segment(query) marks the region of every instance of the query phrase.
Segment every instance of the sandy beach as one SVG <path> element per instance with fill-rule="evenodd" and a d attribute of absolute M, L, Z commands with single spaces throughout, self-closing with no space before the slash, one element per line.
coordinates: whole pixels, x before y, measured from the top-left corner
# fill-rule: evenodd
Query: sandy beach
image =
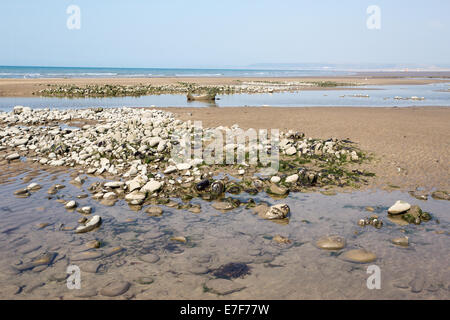
<path fill-rule="evenodd" d="M 433 107 L 413 108 L 281 108 L 264 107 L 251 108 L 241 107 L 237 108 L 165 108 L 177 114 L 181 120 L 197 120 L 202 121 L 204 127 L 221 126 L 230 126 L 236 123 L 245 128 L 277 128 L 281 130 L 297 130 L 303 132 L 309 137 L 336 137 L 340 139 L 349 139 L 359 144 L 361 148 L 374 153 L 376 160 L 368 166 L 378 175 L 374 186 L 386 188 L 397 186 L 404 190 L 413 190 L 417 187 L 422 187 L 427 189 L 440 188 L 448 189 L 450 185 L 450 109 Z"/>

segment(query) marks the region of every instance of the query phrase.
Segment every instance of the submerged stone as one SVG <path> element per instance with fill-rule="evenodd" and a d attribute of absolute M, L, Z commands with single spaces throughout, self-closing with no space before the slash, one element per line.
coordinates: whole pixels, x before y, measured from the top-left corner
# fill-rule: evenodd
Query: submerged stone
<path fill-rule="evenodd" d="M 344 238 L 337 236 L 327 236 L 320 238 L 316 243 L 317 247 L 327 250 L 339 250 L 344 248 L 346 244 L 346 242 Z"/>

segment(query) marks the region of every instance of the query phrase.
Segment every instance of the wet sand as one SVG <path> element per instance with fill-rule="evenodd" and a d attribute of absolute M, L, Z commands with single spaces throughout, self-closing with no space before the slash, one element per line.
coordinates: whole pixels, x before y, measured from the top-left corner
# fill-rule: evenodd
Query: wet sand
<path fill-rule="evenodd" d="M 397 187 L 403 190 L 413 190 L 417 187 L 428 189 L 450 189 L 450 108 L 442 107 L 394 108 L 359 108 L 329 107 L 311 108 L 238 107 L 234 108 L 163 108 L 167 110 L 176 113 L 181 120 L 201 120 L 204 127 L 221 126 L 230 126 L 236 123 L 243 128 L 275 128 L 285 131 L 290 129 L 304 132 L 307 137 L 336 137 L 340 139 L 348 139 L 357 143 L 361 149 L 374 153 L 374 160 L 368 166 L 368 170 L 375 172 L 376 176 L 373 187 L 378 187 L 391 189 Z"/>
<path fill-rule="evenodd" d="M 242 82 L 260 81 L 271 82 L 294 81 L 305 82 L 330 81 L 341 83 L 349 83 L 359 85 L 417 85 L 435 83 L 449 82 L 449 79 L 443 79 L 439 77 L 421 78 L 411 78 L 406 74 L 399 76 L 372 76 L 368 74 L 360 75 L 341 77 L 300 77 L 282 78 L 266 77 L 256 78 L 204 77 L 182 77 L 142 78 L 84 78 L 50 79 L 0 79 L 0 96 L 7 97 L 28 97 L 33 96 L 32 93 L 44 89 L 49 85 L 65 85 L 70 84 L 80 86 L 92 84 L 102 85 L 106 84 L 117 85 L 160 85 L 177 84 L 178 82 L 195 83 L 201 85 L 225 85 L 238 84 Z M 305 87 L 304 90 L 339 90 L 342 88 L 328 87 Z M 423 77 L 427 76 L 424 73 Z"/>

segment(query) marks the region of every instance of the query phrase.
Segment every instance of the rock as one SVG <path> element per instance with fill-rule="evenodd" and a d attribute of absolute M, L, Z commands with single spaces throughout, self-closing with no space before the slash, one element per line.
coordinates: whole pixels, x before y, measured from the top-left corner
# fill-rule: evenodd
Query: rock
<path fill-rule="evenodd" d="M 26 187 L 27 190 L 32 191 L 38 190 L 42 188 L 39 184 L 35 183 L 32 183 Z"/>
<path fill-rule="evenodd" d="M 77 204 L 74 200 L 70 200 L 72 201 L 68 201 L 65 205 L 65 208 L 68 209 L 72 209 L 76 207 L 77 205 Z"/>
<path fill-rule="evenodd" d="M 24 107 L 22 106 L 17 105 L 19 106 L 14 106 L 13 109 L 13 114 L 17 114 L 17 115 L 21 113 L 22 113 Z"/>
<path fill-rule="evenodd" d="M 151 180 L 143 186 L 140 190 L 141 192 L 145 192 L 154 193 L 154 192 L 159 190 L 162 186 L 162 183 L 158 181 L 154 180 Z"/>
<path fill-rule="evenodd" d="M 80 213 L 85 214 L 90 214 L 92 212 L 92 208 L 89 206 L 85 206 L 81 208 L 80 209 Z"/>
<path fill-rule="evenodd" d="M 98 292 L 97 293 L 97 289 L 93 288 L 87 288 L 85 289 L 84 287 L 79 290 L 74 290 L 76 291 L 74 295 L 75 297 L 80 298 L 88 298 L 96 296 Z"/>
<path fill-rule="evenodd" d="M 286 153 L 286 155 L 291 156 L 296 154 L 297 152 L 296 148 L 292 146 L 285 151 Z"/>
<path fill-rule="evenodd" d="M 179 163 L 181 164 L 177 164 L 176 166 L 178 170 L 187 170 L 191 168 L 191 164 L 187 163 Z"/>
<path fill-rule="evenodd" d="M 234 206 L 229 202 L 221 201 L 223 202 L 213 202 L 211 206 L 217 210 L 230 210 L 234 208 Z"/>
<path fill-rule="evenodd" d="M 150 284 L 154 282 L 154 279 L 150 277 L 139 277 L 136 281 L 137 283 L 142 285 L 146 285 Z"/>
<path fill-rule="evenodd" d="M 450 194 L 448 192 L 444 191 L 434 191 L 431 195 L 433 199 L 440 200 L 450 200 Z"/>
<path fill-rule="evenodd" d="M 195 185 L 195 189 L 198 191 L 203 191 L 209 187 L 210 183 L 209 179 L 204 179 Z"/>
<path fill-rule="evenodd" d="M 428 193 L 423 191 L 419 191 L 415 190 L 416 191 L 409 191 L 409 194 L 417 199 L 426 201 L 427 199 L 428 201 Z"/>
<path fill-rule="evenodd" d="M 119 181 L 110 181 L 112 182 L 108 182 L 104 184 L 105 187 L 114 188 L 119 188 L 124 186 L 125 184 L 125 182 Z"/>
<path fill-rule="evenodd" d="M 272 178 L 271 176 L 270 182 L 275 183 L 279 183 L 281 180 L 282 179 L 278 176 L 273 176 Z"/>
<path fill-rule="evenodd" d="M 170 174 L 177 171 L 178 170 L 176 166 L 169 166 L 165 169 L 164 174 Z"/>
<path fill-rule="evenodd" d="M 157 254 L 153 254 L 149 253 L 150 254 L 146 254 L 139 257 L 139 259 L 145 262 L 153 264 L 154 263 L 158 262 L 160 259 L 160 258 Z"/>
<path fill-rule="evenodd" d="M 162 208 L 155 206 L 151 206 L 153 207 L 149 207 L 144 211 L 150 216 L 158 217 L 160 216 L 164 213 L 163 212 Z"/>
<path fill-rule="evenodd" d="M 411 205 L 408 203 L 401 200 L 398 200 L 395 204 L 388 209 L 388 213 L 394 215 L 403 213 L 407 211 L 411 208 Z"/>
<path fill-rule="evenodd" d="M 111 297 L 113 297 L 121 295 L 128 291 L 131 285 L 129 282 L 123 281 L 117 281 L 117 280 L 109 283 L 104 287 L 100 290 L 100 294 L 104 296 Z"/>
<path fill-rule="evenodd" d="M 30 195 L 27 189 L 21 189 L 16 191 L 15 190 L 14 195 L 19 196 L 25 197 Z"/>
<path fill-rule="evenodd" d="M 272 240 L 278 243 L 283 244 L 287 244 L 292 243 L 290 242 L 292 241 L 287 238 L 280 235 L 275 235 Z"/>
<path fill-rule="evenodd" d="M 125 200 L 131 204 L 135 205 L 139 205 L 143 203 L 146 197 L 146 194 L 142 192 L 138 191 L 133 191 L 125 196 Z"/>
<path fill-rule="evenodd" d="M 103 265 L 101 263 L 97 262 L 87 262 L 80 264 L 80 270 L 85 272 L 92 273 L 97 273 L 101 269 Z"/>
<path fill-rule="evenodd" d="M 408 237 L 404 236 L 406 237 L 402 237 L 391 239 L 391 241 L 393 244 L 401 246 L 406 247 L 410 244 L 409 243 Z"/>
<path fill-rule="evenodd" d="M 371 262 L 376 260 L 377 256 L 373 253 L 364 249 L 356 249 L 345 252 L 343 255 L 343 258 L 352 262 L 365 263 Z"/>
<path fill-rule="evenodd" d="M 5 157 L 5 159 L 9 161 L 16 160 L 20 158 L 20 155 L 18 153 L 14 153 L 12 154 L 11 154 Z"/>
<path fill-rule="evenodd" d="M 170 238 L 170 240 L 179 242 L 186 243 L 187 241 L 187 239 L 185 237 L 181 236 L 176 236 L 178 237 L 174 237 Z"/>
<path fill-rule="evenodd" d="M 205 288 L 210 291 L 216 294 L 221 295 L 226 295 L 243 290 L 245 286 L 237 284 L 230 280 L 218 278 L 219 279 L 216 279 L 208 280 L 204 285 Z"/>
<path fill-rule="evenodd" d="M 101 246 L 101 242 L 97 240 L 93 240 L 86 242 L 83 246 L 84 248 L 89 249 L 99 248 Z"/>
<path fill-rule="evenodd" d="M 327 236 L 320 238 L 316 243 L 317 247 L 327 250 L 340 250 L 344 248 L 346 244 L 346 242 L 344 238 L 337 236 Z"/>
<path fill-rule="evenodd" d="M 83 233 L 91 231 L 100 226 L 102 221 L 101 217 L 97 215 L 92 216 L 94 217 L 89 218 L 87 222 L 84 226 L 80 226 L 76 228 L 75 232 L 78 233 Z"/>
<path fill-rule="evenodd" d="M 286 195 L 289 191 L 289 189 L 282 187 L 280 187 L 274 184 L 271 184 L 269 189 L 270 193 L 277 195 Z"/>
<path fill-rule="evenodd" d="M 225 189 L 224 185 L 222 181 L 216 181 L 211 184 L 211 195 L 215 197 L 217 197 L 221 195 L 224 191 Z"/>
<path fill-rule="evenodd" d="M 105 193 L 102 197 L 103 199 L 108 200 L 112 200 L 117 199 L 117 194 L 113 192 L 107 192 L 109 193 Z"/>
<path fill-rule="evenodd" d="M 267 212 L 266 211 L 262 217 L 262 218 L 267 219 L 283 219 L 287 217 L 290 211 L 289 205 L 285 204 L 277 204 L 272 206 L 271 206 Z"/>
<path fill-rule="evenodd" d="M 288 176 L 285 181 L 287 182 L 285 183 L 296 183 L 298 181 L 299 177 L 297 174 L 293 174 L 295 175 Z"/>
<path fill-rule="evenodd" d="M 94 260 L 99 258 L 102 257 L 103 254 L 101 252 L 95 251 L 84 251 L 86 252 L 82 252 L 75 255 L 70 258 L 70 261 L 77 261 Z"/>

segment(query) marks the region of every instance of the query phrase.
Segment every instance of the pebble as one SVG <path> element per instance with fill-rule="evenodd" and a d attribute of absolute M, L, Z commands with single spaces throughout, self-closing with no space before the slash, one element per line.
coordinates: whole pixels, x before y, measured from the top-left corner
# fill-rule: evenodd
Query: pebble
<path fill-rule="evenodd" d="M 351 250 L 344 253 L 343 256 L 344 259 L 352 262 L 365 263 L 371 262 L 376 260 L 377 258 L 375 254 L 371 252 L 364 249 L 353 249 L 355 250 Z"/>
<path fill-rule="evenodd" d="M 170 238 L 170 240 L 179 242 L 186 243 L 187 241 L 187 239 L 185 237 L 181 236 L 178 236 Z"/>
<path fill-rule="evenodd" d="M 289 176 L 285 179 L 286 183 L 295 183 L 297 182 L 299 178 L 298 174 L 293 174 L 295 175 L 291 175 Z"/>
<path fill-rule="evenodd" d="M 76 207 L 77 205 L 77 204 L 74 200 L 70 200 L 72 201 L 68 201 L 65 205 L 65 208 L 68 209 L 72 209 Z"/>
<path fill-rule="evenodd" d="M 402 237 L 391 239 L 391 241 L 393 244 L 405 247 L 408 247 L 409 243 L 408 237 L 404 236 L 406 237 Z"/>
<path fill-rule="evenodd" d="M 83 233 L 91 231 L 100 226 L 102 221 L 101 217 L 97 215 L 92 216 L 94 217 L 89 218 L 85 225 L 77 227 L 75 231 L 77 233 Z"/>
<path fill-rule="evenodd" d="M 208 280 L 204 285 L 205 288 L 216 294 L 222 295 L 226 295 L 243 290 L 246 287 L 244 286 L 236 283 L 231 280 L 223 279 L 218 278 L 220 279 L 216 279 Z"/>
<path fill-rule="evenodd" d="M 287 217 L 290 212 L 290 207 L 286 204 L 277 204 L 270 207 L 269 207 L 268 211 L 263 214 L 262 218 L 267 219 L 282 219 Z"/>
<path fill-rule="evenodd" d="M 340 250 L 344 248 L 346 244 L 346 243 L 345 239 L 339 236 L 325 236 L 316 241 L 316 244 L 319 248 L 327 250 Z"/>
<path fill-rule="evenodd" d="M 9 161 L 19 159 L 20 157 L 21 156 L 17 153 L 12 153 L 14 154 L 11 154 L 5 157 L 5 159 Z"/>
<path fill-rule="evenodd" d="M 129 282 L 123 281 L 112 281 L 100 290 L 100 294 L 104 296 L 111 297 L 113 297 L 121 295 L 128 291 L 131 285 Z"/>
<path fill-rule="evenodd" d="M 155 263 L 159 261 L 160 259 L 160 257 L 156 254 L 148 253 L 150 254 L 146 254 L 139 257 L 139 259 L 145 262 L 150 263 Z"/>
<path fill-rule="evenodd" d="M 102 257 L 102 253 L 97 251 L 86 251 L 75 255 L 70 258 L 71 261 L 76 261 L 93 260 L 97 259 L 101 257 Z"/>
<path fill-rule="evenodd" d="M 290 240 L 286 237 L 284 237 L 280 235 L 275 235 L 272 240 L 278 243 L 283 244 L 288 244 L 292 242 L 291 240 Z"/>
<path fill-rule="evenodd" d="M 38 190 L 42 188 L 43 187 L 36 183 L 32 183 L 26 187 L 27 190 L 32 191 Z"/>
<path fill-rule="evenodd" d="M 157 206 L 150 206 L 152 207 L 148 207 L 145 211 L 149 216 L 158 217 L 162 215 L 163 213 L 163 209 Z"/>
<path fill-rule="evenodd" d="M 271 184 L 270 187 L 270 193 L 277 195 L 286 195 L 289 191 L 290 190 L 284 187 L 277 186 L 276 184 Z"/>
<path fill-rule="evenodd" d="M 433 199 L 440 200 L 450 200 L 450 194 L 448 192 L 444 191 L 434 191 L 431 195 Z"/>
<path fill-rule="evenodd" d="M 409 210 L 411 207 L 412 206 L 408 203 L 401 200 L 398 200 L 398 201 L 388 209 L 388 213 L 392 215 L 400 214 L 405 212 Z"/>
<path fill-rule="evenodd" d="M 282 179 L 278 176 L 275 176 L 271 177 L 270 181 L 273 183 L 279 183 L 281 180 Z"/>
<path fill-rule="evenodd" d="M 230 210 L 234 208 L 234 206 L 229 202 L 213 202 L 211 206 L 217 210 Z"/>

